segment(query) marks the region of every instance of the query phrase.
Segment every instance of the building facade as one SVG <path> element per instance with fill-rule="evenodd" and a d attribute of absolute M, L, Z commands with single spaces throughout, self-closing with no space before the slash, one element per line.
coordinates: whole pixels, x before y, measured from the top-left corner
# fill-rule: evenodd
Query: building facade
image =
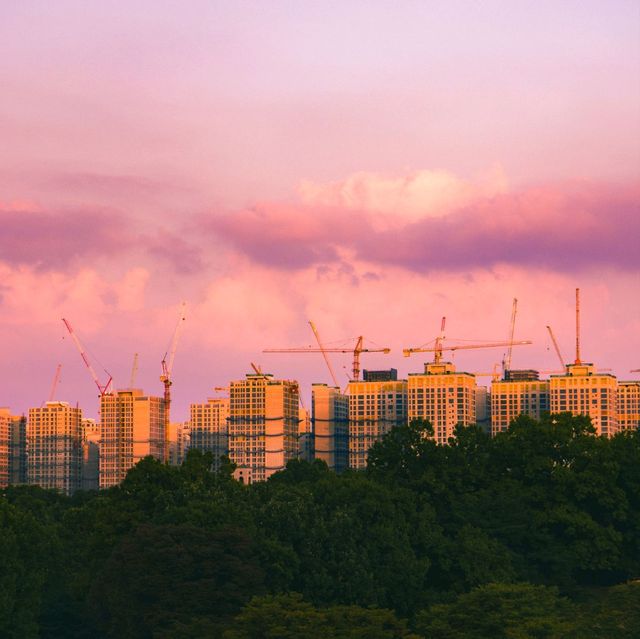
<path fill-rule="evenodd" d="M 454 436 L 455 426 L 460 425 L 470 425 L 476 423 L 476 378 L 472 373 L 456 372 L 453 363 L 425 363 L 425 373 L 408 374 L 408 420 L 424 419 L 430 422 L 433 427 L 435 440 L 440 444 L 446 444 L 450 438 Z"/>
<path fill-rule="evenodd" d="M 0 407 L 0 489 L 7 487 L 9 484 L 10 473 L 11 425 L 13 418 L 8 408 Z"/>
<path fill-rule="evenodd" d="M 99 467 L 100 445 L 100 425 L 93 419 L 87 418 L 82 420 L 83 439 L 82 450 L 82 473 L 81 486 L 83 490 L 99 490 Z"/>
<path fill-rule="evenodd" d="M 342 472 L 348 468 L 349 460 L 349 441 L 348 437 L 349 423 L 349 397 L 341 392 L 339 387 L 331 387 L 325 384 L 316 383 L 312 385 L 312 427 L 315 458 L 324 461 L 330 469 L 336 472 Z"/>
<path fill-rule="evenodd" d="M 81 487 L 82 453 L 82 412 L 80 408 L 71 406 L 65 402 L 48 402 L 42 407 L 29 409 L 27 428 L 27 482 L 48 489 L 55 489 L 67 495 L 72 494 Z"/>
<path fill-rule="evenodd" d="M 219 468 L 221 456 L 229 456 L 229 446 L 228 441 L 229 429 L 228 425 L 230 400 L 226 398 L 211 398 L 205 403 L 190 404 L 190 438 L 189 447 L 204 451 L 210 451 L 213 455 L 213 466 L 215 470 Z"/>
<path fill-rule="evenodd" d="M 491 431 L 494 436 L 498 433 L 506 431 L 513 420 L 522 415 L 526 415 L 535 419 L 540 419 L 541 415 L 550 410 L 549 387 L 549 380 L 540 380 L 538 372 L 533 370 L 526 371 L 509 371 L 511 378 L 493 381 L 491 387 Z"/>
<path fill-rule="evenodd" d="M 569 412 L 575 415 L 582 415 L 589 416 L 598 435 L 611 436 L 618 432 L 617 380 L 615 376 L 609 374 L 597 373 L 593 364 L 582 363 L 567 365 L 567 373 L 563 375 L 552 375 L 549 381 L 550 389 L 550 409 L 551 413 Z"/>
<path fill-rule="evenodd" d="M 296 381 L 274 379 L 272 375 L 264 374 L 248 374 L 244 380 L 232 382 L 230 386 L 229 431 L 229 457 L 237 466 L 235 476 L 245 482 L 263 481 L 276 472 L 284 469 L 287 463 L 298 456 L 299 411 L 299 387 Z"/>
<path fill-rule="evenodd" d="M 348 385 L 349 407 L 349 426 L 348 430 L 349 450 L 349 467 L 355 469 L 362 469 L 366 468 L 369 449 L 395 426 L 405 424 L 407 419 L 407 380 L 371 381 L 350 381 Z"/>
<path fill-rule="evenodd" d="M 634 431 L 640 429 L 640 381 L 635 380 L 633 381 L 619 381 L 617 389 L 617 399 L 618 427 L 620 431 Z"/>
<path fill-rule="evenodd" d="M 102 395 L 100 406 L 100 488 L 106 488 L 119 484 L 125 477 L 128 470 L 146 456 L 152 456 L 160 460 L 164 458 L 165 432 L 165 403 L 163 398 L 154 396 L 146 396 L 141 389 L 127 389 Z"/>

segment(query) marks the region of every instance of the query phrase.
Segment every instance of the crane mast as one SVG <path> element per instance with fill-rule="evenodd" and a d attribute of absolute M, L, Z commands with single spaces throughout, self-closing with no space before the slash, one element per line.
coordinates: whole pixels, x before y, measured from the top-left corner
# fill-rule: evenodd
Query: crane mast
<path fill-rule="evenodd" d="M 138 353 L 135 353 L 134 355 L 131 374 L 129 388 L 134 388 L 138 369 Z"/>
<path fill-rule="evenodd" d="M 112 382 L 112 376 L 106 371 L 109 376 L 106 384 L 102 385 L 99 380 L 97 375 L 90 362 L 79 339 L 68 321 L 64 318 L 61 318 L 73 340 L 76 347 L 79 352 L 84 363 L 90 374 L 100 393 L 100 396 L 104 396 L 107 393 Z"/>
<path fill-rule="evenodd" d="M 580 350 L 580 289 L 576 287 L 576 348 L 576 352 L 575 365 L 581 365 Z"/>
<path fill-rule="evenodd" d="M 510 330 L 508 338 L 509 344 L 507 352 L 503 366 L 503 372 L 506 376 L 507 371 L 511 370 L 512 351 L 515 326 L 517 311 L 517 305 L 518 301 L 514 297 L 513 302 L 512 311 L 510 325 Z"/>
<path fill-rule="evenodd" d="M 185 309 L 186 305 L 184 302 L 181 306 L 179 318 L 173 336 L 169 350 L 163 358 L 161 364 L 162 372 L 160 379 L 164 387 L 164 400 L 165 414 L 163 459 L 166 464 L 169 460 L 170 434 L 170 416 L 171 394 L 171 384 L 172 386 L 171 374 L 179 337 L 185 320 Z M 167 353 L 170 356 L 167 362 Z"/>

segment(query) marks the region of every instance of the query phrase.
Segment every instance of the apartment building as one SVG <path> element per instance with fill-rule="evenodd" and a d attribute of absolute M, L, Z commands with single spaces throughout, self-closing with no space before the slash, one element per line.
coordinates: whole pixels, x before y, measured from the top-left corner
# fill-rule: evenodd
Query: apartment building
<path fill-rule="evenodd" d="M 634 431 L 640 429 L 640 381 L 635 380 L 633 381 L 619 381 L 617 389 L 617 399 L 618 427 L 620 431 Z"/>
<path fill-rule="evenodd" d="M 80 408 L 70 406 L 67 402 L 54 401 L 48 402 L 42 407 L 29 409 L 27 427 L 27 483 L 50 489 L 55 489 L 67 495 L 72 494 L 81 487 L 82 449 L 82 412 Z"/>
<path fill-rule="evenodd" d="M 408 375 L 408 420 L 424 419 L 429 421 L 434 429 L 434 437 L 438 444 L 446 444 L 454 434 L 455 427 L 460 424 L 465 425 L 476 424 L 476 379 L 473 374 L 465 372 L 457 372 L 454 365 L 448 362 L 426 363 L 424 373 L 414 373 Z"/>
<path fill-rule="evenodd" d="M 349 441 L 348 437 L 349 425 L 349 397 L 341 392 L 339 387 L 331 387 L 326 384 L 317 383 L 312 385 L 312 424 L 314 451 L 315 458 L 324 461 L 330 469 L 336 472 L 342 472 L 348 468 L 349 460 Z"/>
<path fill-rule="evenodd" d="M 348 430 L 349 448 L 349 467 L 355 469 L 365 469 L 369 449 L 395 426 L 405 424 L 407 419 L 407 380 L 397 380 L 397 371 L 391 369 L 383 376 L 381 371 L 376 371 L 373 380 L 366 373 L 363 380 L 348 382 L 349 408 L 349 426 Z"/>
<path fill-rule="evenodd" d="M 491 432 L 494 436 L 500 432 L 506 431 L 513 420 L 522 415 L 526 415 L 535 419 L 540 419 L 541 415 L 550 410 L 549 380 L 540 380 L 538 370 L 515 370 L 508 371 L 504 379 L 493 381 L 491 385 Z"/>
<path fill-rule="evenodd" d="M 617 395 L 618 385 L 616 377 L 610 374 L 597 373 L 593 364 L 587 363 L 576 363 L 568 365 L 566 374 L 560 375 L 552 375 L 549 380 L 550 398 L 550 409 L 551 413 L 570 412 L 575 415 L 585 415 L 590 417 L 598 435 L 612 436 L 618 432 L 618 416 Z"/>
<path fill-rule="evenodd" d="M 229 432 L 228 427 L 230 399 L 226 398 L 210 398 L 206 403 L 195 403 L 190 405 L 190 418 L 189 422 L 190 434 L 189 447 L 212 452 L 214 460 L 214 470 L 219 468 L 221 456 L 229 456 L 229 450 L 228 438 Z"/>
<path fill-rule="evenodd" d="M 152 456 L 162 460 L 164 455 L 165 437 L 165 403 L 163 398 L 145 395 L 141 389 L 126 389 L 103 395 L 100 404 L 100 488 L 106 488 L 119 484 L 125 477 L 128 470 L 146 456 Z"/>
<path fill-rule="evenodd" d="M 299 411 L 299 385 L 295 381 L 275 379 L 271 374 L 248 374 L 244 380 L 234 381 L 230 385 L 229 428 L 229 457 L 237 466 L 235 477 L 247 483 L 265 480 L 274 473 L 285 468 L 287 462 L 298 457 Z"/>

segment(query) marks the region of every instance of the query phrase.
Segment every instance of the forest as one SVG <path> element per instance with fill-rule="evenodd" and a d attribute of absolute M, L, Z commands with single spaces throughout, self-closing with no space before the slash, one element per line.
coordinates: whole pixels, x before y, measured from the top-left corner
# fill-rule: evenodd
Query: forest
<path fill-rule="evenodd" d="M 330 639 L 631 638 L 640 634 L 640 432 L 626 432 L 609 439 L 596 436 L 588 418 L 561 414 L 535 420 L 520 416 L 507 431 L 491 438 L 478 427 L 459 428 L 449 445 L 437 446 L 430 437 L 430 424 L 419 420 L 393 430 L 371 449 L 366 471 L 334 474 L 321 462 L 294 461 L 266 482 L 243 486 L 232 478 L 233 467 L 226 459 L 218 473 L 211 472 L 212 456 L 192 449 L 180 468 L 147 458 L 131 469 L 122 485 L 101 492 L 79 492 L 70 498 L 32 486 L 9 487 L 0 493 L 0 637 L 175 639 L 207 638 L 234 639 Z"/>

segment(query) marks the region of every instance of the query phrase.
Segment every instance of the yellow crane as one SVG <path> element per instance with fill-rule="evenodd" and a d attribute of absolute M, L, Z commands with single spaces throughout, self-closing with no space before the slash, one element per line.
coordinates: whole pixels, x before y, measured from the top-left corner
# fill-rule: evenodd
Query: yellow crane
<path fill-rule="evenodd" d="M 354 347 L 330 348 L 315 348 L 311 347 L 295 348 L 271 348 L 262 350 L 265 353 L 353 353 L 352 376 L 352 381 L 358 381 L 360 372 L 360 355 L 363 353 L 381 353 L 388 354 L 391 348 L 364 348 L 364 336 L 359 336 Z"/>

